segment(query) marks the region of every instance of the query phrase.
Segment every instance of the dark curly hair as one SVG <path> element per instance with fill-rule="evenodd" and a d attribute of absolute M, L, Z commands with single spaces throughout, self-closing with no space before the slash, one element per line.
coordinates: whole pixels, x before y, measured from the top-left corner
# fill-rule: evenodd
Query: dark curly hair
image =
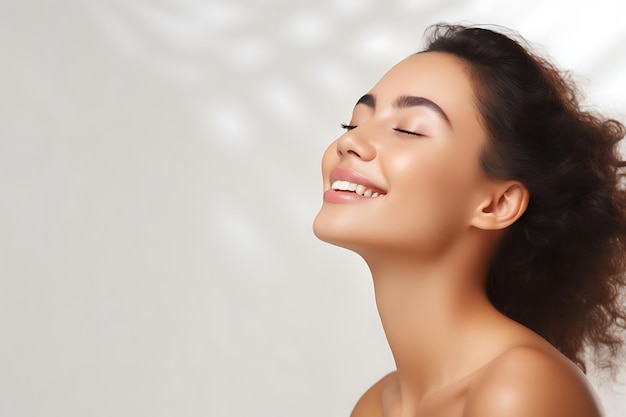
<path fill-rule="evenodd" d="M 621 182 L 625 163 L 620 157 L 617 145 L 624 136 L 626 128 L 619 122 L 584 109 L 579 102 L 580 95 L 569 74 L 560 71 L 547 60 L 531 52 L 527 43 L 517 35 L 508 35 L 484 28 L 439 24 L 427 29 L 425 52 L 434 51 L 455 55 L 466 65 L 475 93 L 476 104 L 489 138 L 479 160 L 485 172 L 493 178 L 518 180 L 528 188 L 530 199 L 526 212 L 507 230 L 491 264 L 487 287 L 490 300 L 501 312 L 541 335 L 584 371 L 589 353 L 597 367 L 614 371 L 622 348 L 626 319 L 621 292 L 626 282 L 626 193 Z"/>

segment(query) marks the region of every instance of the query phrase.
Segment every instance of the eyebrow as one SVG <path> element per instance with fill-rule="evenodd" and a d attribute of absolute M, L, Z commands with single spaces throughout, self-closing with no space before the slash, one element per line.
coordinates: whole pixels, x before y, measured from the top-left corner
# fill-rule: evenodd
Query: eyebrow
<path fill-rule="evenodd" d="M 441 107 L 431 100 L 424 97 L 414 96 L 399 96 L 393 103 L 393 107 L 398 108 L 406 108 L 418 106 L 424 106 L 434 111 L 447 123 L 449 127 L 452 127 L 450 120 Z M 370 94 L 366 94 L 357 101 L 356 105 L 363 104 L 374 109 L 376 104 L 376 101 L 374 96 Z"/>

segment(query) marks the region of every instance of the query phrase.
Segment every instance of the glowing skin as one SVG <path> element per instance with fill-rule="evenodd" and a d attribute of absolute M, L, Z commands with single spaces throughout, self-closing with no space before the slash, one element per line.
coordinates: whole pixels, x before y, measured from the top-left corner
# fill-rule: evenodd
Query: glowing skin
<path fill-rule="evenodd" d="M 565 415 L 575 417 L 600 415 L 581 373 L 541 337 L 499 313 L 489 302 L 484 287 L 490 259 L 503 232 L 523 214 L 528 202 L 528 192 L 521 183 L 487 178 L 481 170 L 478 157 L 487 140 L 465 65 L 453 56 L 440 53 L 424 53 L 409 57 L 392 68 L 356 105 L 347 129 L 324 153 L 322 167 L 325 200 L 314 222 L 314 232 L 321 240 L 353 250 L 363 257 L 372 272 L 377 305 L 397 369 L 373 386 L 356 405 L 352 416 L 431 416 L 500 417 Z"/>
<path fill-rule="evenodd" d="M 486 181 L 478 163 L 478 153 L 485 143 L 485 135 L 473 104 L 473 91 L 461 65 L 438 65 L 439 61 L 448 63 L 452 57 L 434 54 L 413 57 L 405 63 L 421 60 L 425 57 L 438 61 L 429 67 L 421 66 L 419 72 L 406 71 L 404 65 L 394 67 L 369 93 L 374 100 L 369 99 L 356 105 L 350 124 L 358 127 L 348 131 L 329 147 L 323 158 L 324 189 L 329 190 L 331 170 L 341 168 L 355 171 L 386 192 L 386 196 L 373 200 L 357 199 L 367 204 L 346 206 L 325 203 L 316 220 L 315 231 L 321 239 L 357 250 L 381 245 L 405 247 L 412 246 L 413 250 L 433 252 L 450 243 L 453 235 L 467 220 L 472 205 L 481 198 L 479 185 Z M 444 110 L 448 121 L 438 112 L 426 105 L 400 106 L 403 97 L 424 97 Z M 418 136 L 405 132 L 416 132 Z"/>

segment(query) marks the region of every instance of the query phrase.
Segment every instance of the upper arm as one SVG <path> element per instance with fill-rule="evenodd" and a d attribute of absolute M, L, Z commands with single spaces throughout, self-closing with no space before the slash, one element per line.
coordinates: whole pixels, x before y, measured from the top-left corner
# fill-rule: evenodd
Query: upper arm
<path fill-rule="evenodd" d="M 553 417 L 557 416 L 578 417 L 600 417 L 600 413 L 594 397 L 582 374 L 564 359 L 533 348 L 516 348 L 514 351 L 507 353 L 495 363 L 493 368 L 472 388 L 468 394 L 464 417 Z"/>

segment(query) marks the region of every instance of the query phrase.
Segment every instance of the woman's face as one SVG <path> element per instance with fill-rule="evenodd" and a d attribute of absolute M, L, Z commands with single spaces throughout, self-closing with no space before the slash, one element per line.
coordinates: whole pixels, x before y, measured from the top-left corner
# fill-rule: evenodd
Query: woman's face
<path fill-rule="evenodd" d="M 369 250 L 391 249 L 395 251 L 408 251 L 413 255 L 436 254 L 469 228 L 472 215 L 485 195 L 486 178 L 479 165 L 479 154 L 485 143 L 485 135 L 474 100 L 474 94 L 464 64 L 453 55 L 429 52 L 409 57 L 392 68 L 356 105 L 346 131 L 328 147 L 323 157 L 322 166 L 324 189 L 324 202 L 314 222 L 314 233 L 322 240 L 363 253 Z"/>

